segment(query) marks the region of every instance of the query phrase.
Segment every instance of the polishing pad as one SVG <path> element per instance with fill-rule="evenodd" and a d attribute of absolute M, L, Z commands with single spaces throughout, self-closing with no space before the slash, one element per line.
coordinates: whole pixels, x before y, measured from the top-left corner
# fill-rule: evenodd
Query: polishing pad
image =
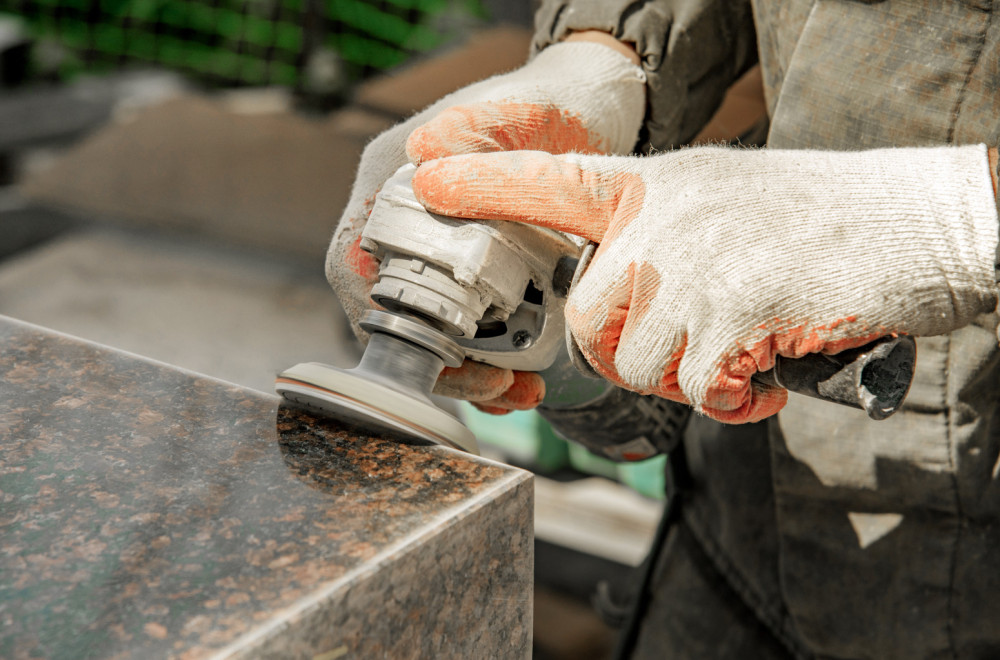
<path fill-rule="evenodd" d="M 275 391 L 286 399 L 365 428 L 399 434 L 428 443 L 443 445 L 478 454 L 478 448 L 474 434 L 457 419 L 433 404 L 430 400 L 393 387 L 391 383 L 380 382 L 353 370 L 342 370 L 322 363 L 310 362 L 296 365 L 280 373 L 276 380 Z"/>

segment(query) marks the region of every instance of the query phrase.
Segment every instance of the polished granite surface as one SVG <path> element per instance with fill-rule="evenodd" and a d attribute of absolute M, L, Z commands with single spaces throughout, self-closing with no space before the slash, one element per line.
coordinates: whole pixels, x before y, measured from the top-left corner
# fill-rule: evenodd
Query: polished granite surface
<path fill-rule="evenodd" d="M 400 445 L 282 406 L 272 397 L 0 316 L 0 658 L 300 657 L 319 658 L 527 657 L 531 646 L 532 496 L 528 473 L 446 449 Z"/>

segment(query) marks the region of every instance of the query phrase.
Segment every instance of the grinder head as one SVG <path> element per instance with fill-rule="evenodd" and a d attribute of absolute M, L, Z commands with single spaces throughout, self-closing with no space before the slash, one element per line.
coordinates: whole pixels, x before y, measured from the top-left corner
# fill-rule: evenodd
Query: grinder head
<path fill-rule="evenodd" d="M 343 370 L 324 364 L 311 362 L 298 364 L 281 373 L 276 382 L 276 391 L 288 400 L 364 428 L 390 435 L 399 435 L 419 443 L 439 444 L 478 454 L 475 435 L 458 420 L 432 403 L 404 394 L 378 382 L 370 380 L 349 370 Z"/>
<path fill-rule="evenodd" d="M 358 367 L 346 370 L 315 362 L 298 364 L 280 373 L 274 387 L 285 399 L 359 426 L 420 443 L 440 444 L 478 454 L 475 436 L 458 419 L 436 406 L 428 396 L 443 366 L 458 366 L 461 362 L 461 353 L 448 338 L 416 321 L 384 312 L 368 311 L 361 324 L 373 334 Z"/>

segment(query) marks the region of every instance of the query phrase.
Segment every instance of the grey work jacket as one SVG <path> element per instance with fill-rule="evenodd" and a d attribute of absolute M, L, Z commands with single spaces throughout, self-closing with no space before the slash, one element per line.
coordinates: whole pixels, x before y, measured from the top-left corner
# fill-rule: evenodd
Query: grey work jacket
<path fill-rule="evenodd" d="M 871 422 L 859 412 L 793 395 L 779 418 L 755 425 L 725 426 L 700 417 L 692 418 L 683 438 L 694 483 L 678 529 L 670 537 L 654 577 L 655 591 L 635 655 L 642 657 L 1000 658 L 1000 427 L 996 415 L 1000 398 L 1000 368 L 995 315 L 946 336 L 919 339 L 917 376 L 904 410 L 886 422 Z M 537 17 L 536 49 L 554 42 L 571 30 L 600 29 L 635 44 L 651 82 L 645 141 L 659 150 L 683 144 L 708 120 L 730 82 L 760 59 L 771 124 L 768 143 L 771 148 L 861 149 L 879 147 L 972 143 L 1000 144 L 1000 18 L 992 19 L 1000 0 L 757 0 L 753 3 L 722 0 L 557 0 L 544 3 Z M 878 278 L 878 263 L 859 277 Z"/>

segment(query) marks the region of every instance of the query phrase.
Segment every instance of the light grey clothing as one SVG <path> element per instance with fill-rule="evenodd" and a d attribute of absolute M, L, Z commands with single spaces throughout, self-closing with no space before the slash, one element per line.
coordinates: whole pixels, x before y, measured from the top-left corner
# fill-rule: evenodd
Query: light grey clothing
<path fill-rule="evenodd" d="M 592 29 L 608 32 L 622 41 L 634 43 L 646 74 L 650 92 L 642 142 L 647 146 L 662 149 L 683 144 L 691 140 L 714 113 L 730 84 L 757 61 L 755 34 L 750 4 L 744 1 L 708 0 L 633 1 L 629 0 L 549 0 L 543 2 L 536 16 L 536 31 L 532 46 L 535 51 L 563 39 L 569 32 Z"/>
<path fill-rule="evenodd" d="M 1000 451 L 1000 362 L 996 314 L 946 336 L 918 339 L 917 376 L 903 411 L 883 422 L 869 421 L 863 413 L 793 395 L 779 418 L 735 428 L 694 416 L 683 439 L 693 483 L 681 517 L 657 563 L 652 600 L 638 642 L 635 657 L 704 658 L 991 658 L 1000 657 Z M 540 48 L 572 30 L 602 29 L 635 44 L 651 82 L 646 138 L 652 148 L 667 149 L 687 142 L 712 114 L 727 86 L 760 56 L 771 123 L 768 143 L 771 148 L 861 149 L 879 147 L 1000 142 L 1000 19 L 992 19 L 1000 0 L 763 0 L 726 2 L 722 0 L 548 0 L 538 13 L 535 46 Z M 878 277 L 878 263 L 858 277 Z"/>

